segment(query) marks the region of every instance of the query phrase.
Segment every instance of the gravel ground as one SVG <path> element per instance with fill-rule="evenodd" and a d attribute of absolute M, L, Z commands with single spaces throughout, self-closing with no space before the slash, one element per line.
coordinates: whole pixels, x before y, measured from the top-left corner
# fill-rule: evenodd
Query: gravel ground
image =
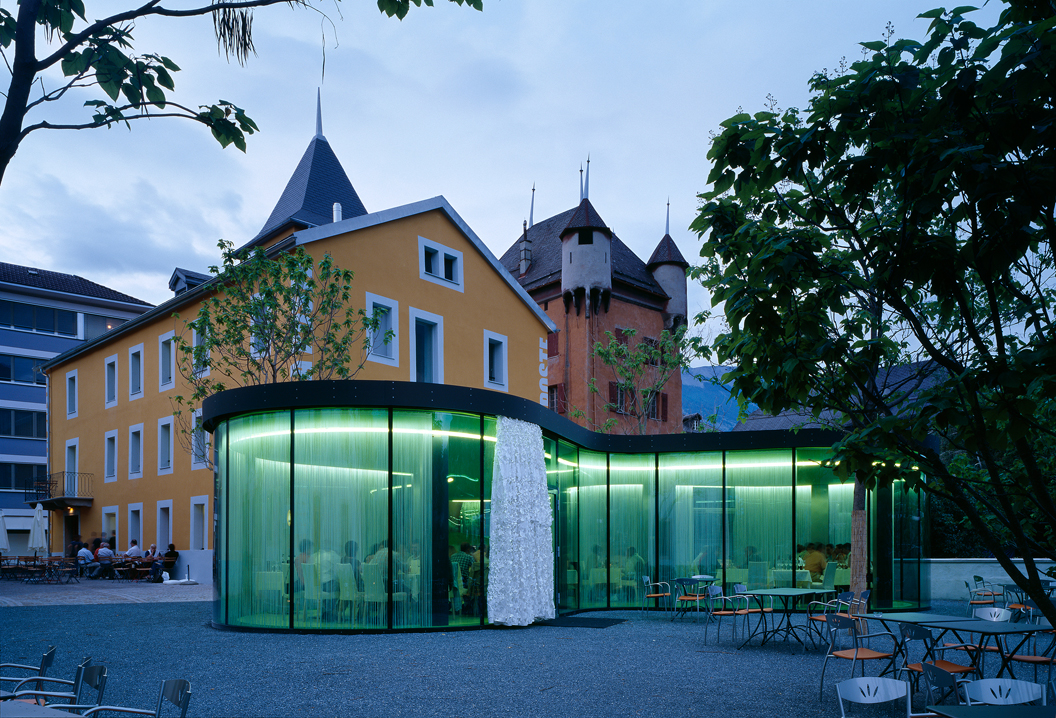
<path fill-rule="evenodd" d="M 3 662 L 36 663 L 48 644 L 59 647 L 51 676 L 69 678 L 81 656 L 89 655 L 110 669 L 105 703 L 146 708 L 154 706 L 160 679 L 188 678 L 193 690 L 189 716 L 650 716 L 687 715 L 828 717 L 840 715 L 832 684 L 849 674 L 846 661 L 829 666 L 824 700 L 818 702 L 818 683 L 824 655 L 822 650 L 790 652 L 785 645 L 750 646 L 738 651 L 726 620 L 718 644 L 712 627 L 705 647 L 702 626 L 689 620 L 672 623 L 654 614 L 644 618 L 634 611 L 598 612 L 578 615 L 627 620 L 605 629 L 540 626 L 442 633 L 371 635 L 296 635 L 236 633 L 210 628 L 211 602 L 137 603 L 0 607 L 0 645 Z M 958 614 L 961 604 L 933 605 L 934 612 Z M 914 709 L 923 707 L 923 694 L 915 695 Z"/>

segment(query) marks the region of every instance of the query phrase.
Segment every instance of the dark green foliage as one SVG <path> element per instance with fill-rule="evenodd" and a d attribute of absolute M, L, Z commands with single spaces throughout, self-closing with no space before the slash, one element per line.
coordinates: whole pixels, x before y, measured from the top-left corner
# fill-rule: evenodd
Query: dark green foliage
<path fill-rule="evenodd" d="M 1022 573 L 1005 559 L 1001 563 L 1024 589 L 1037 589 L 1035 558 L 1056 558 L 1056 265 L 1053 254 L 1056 194 L 1056 11 L 1052 2 L 1007 2 L 996 26 L 983 29 L 967 19 L 972 7 L 932 10 L 928 39 L 865 42 L 866 56 L 836 76 L 814 75 L 808 109 L 738 115 L 726 121 L 708 156 L 715 162 L 694 228 L 704 238 L 703 265 L 692 270 L 722 307 L 729 327 L 712 345 L 712 361 L 735 366 L 728 378 L 742 397 L 771 412 L 799 410 L 844 432 L 833 451 L 838 472 L 870 487 L 899 479 L 946 499 L 999 561 L 1008 545 L 1027 561 Z"/>

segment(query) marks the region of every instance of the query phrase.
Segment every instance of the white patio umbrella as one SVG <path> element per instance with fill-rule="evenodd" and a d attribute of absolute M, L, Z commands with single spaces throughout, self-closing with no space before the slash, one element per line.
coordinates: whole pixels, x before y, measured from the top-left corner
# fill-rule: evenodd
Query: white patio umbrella
<path fill-rule="evenodd" d="M 0 511 L 0 554 L 5 554 L 10 550 L 10 546 L 6 524 L 6 520 L 2 511 Z"/>
<path fill-rule="evenodd" d="M 48 547 L 46 541 L 45 533 L 44 514 L 42 504 L 38 503 L 36 506 L 27 549 L 34 551 L 34 556 L 39 551 L 47 551 Z"/>

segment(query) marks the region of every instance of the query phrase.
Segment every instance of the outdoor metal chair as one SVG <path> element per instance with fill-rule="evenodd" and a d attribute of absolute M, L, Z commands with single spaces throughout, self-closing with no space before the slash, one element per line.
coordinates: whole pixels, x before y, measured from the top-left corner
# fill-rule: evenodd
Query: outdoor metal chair
<path fill-rule="evenodd" d="M 808 634 L 811 638 L 812 643 L 816 648 L 815 634 L 819 640 L 824 640 L 824 630 L 829 614 L 839 612 L 840 606 L 849 607 L 855 595 L 853 591 L 841 592 L 833 599 L 827 602 L 819 601 L 811 601 L 807 607 L 807 620 Z M 820 613 L 815 612 L 820 610 Z"/>
<path fill-rule="evenodd" d="M 92 716 L 99 712 L 114 712 L 153 716 L 157 718 L 161 718 L 163 706 L 166 700 L 178 708 L 180 718 L 185 718 L 191 697 L 191 689 L 189 681 L 182 679 L 170 679 L 161 683 L 157 706 L 154 710 L 130 708 L 115 706 L 98 706 L 90 708 L 82 713 L 83 716 Z"/>
<path fill-rule="evenodd" d="M 829 634 L 829 645 L 822 669 L 819 690 L 819 701 L 823 695 L 824 678 L 829 658 L 851 660 L 851 670 L 850 677 L 854 678 L 855 664 L 861 660 L 863 677 L 865 672 L 865 665 L 867 661 L 887 660 L 887 666 L 880 671 L 880 675 L 893 669 L 897 646 L 897 638 L 891 632 L 879 632 L 871 634 L 860 634 L 855 619 L 837 614 L 831 614 L 826 623 Z M 886 636 L 890 638 L 893 644 L 891 652 L 881 652 L 862 646 L 861 641 L 882 636 Z M 845 649 L 836 649 L 836 642 L 837 631 L 849 631 L 853 641 L 853 648 Z"/>
<path fill-rule="evenodd" d="M 767 615 L 772 615 L 773 611 L 773 597 L 765 597 L 769 603 L 769 605 L 758 603 L 754 607 L 751 602 L 753 597 L 742 595 L 747 593 L 747 587 L 743 584 L 734 584 L 734 596 L 743 596 L 746 603 L 743 607 L 737 609 L 736 614 L 744 617 L 745 635 L 752 635 L 750 629 L 749 619 L 751 615 L 758 615 L 763 624 L 764 631 L 766 625 Z"/>
<path fill-rule="evenodd" d="M 53 645 L 47 648 L 44 652 L 39 666 L 11 663 L 0 663 L 0 671 L 12 668 L 33 671 L 33 678 L 40 677 L 44 677 L 54 661 L 55 657 L 56 647 Z M 13 682 L 20 686 L 26 681 L 26 677 L 14 677 L 0 676 L 0 682 L 6 681 Z"/>
<path fill-rule="evenodd" d="M 1045 684 L 1053 697 L 1056 701 L 1056 683 L 1053 679 L 1053 668 L 1056 663 L 1056 630 L 1042 632 L 1052 637 L 1047 647 L 1040 651 L 1038 649 L 1038 634 L 1034 635 L 1031 640 L 1033 646 L 1032 653 L 1016 653 L 1010 656 L 1010 660 L 1016 662 L 1033 666 L 1034 670 L 1034 683 L 1038 682 L 1038 667 L 1048 665 L 1048 675 Z M 1008 667 L 1011 677 L 1015 678 L 1011 663 Z M 1036 610 L 1036 604 L 1029 600 L 1032 605 Z"/>
<path fill-rule="evenodd" d="M 1040 701 L 1040 705 L 1045 705 L 1045 690 L 1043 686 L 1026 681 L 1010 679 L 993 678 L 973 681 L 966 683 L 964 687 L 968 705 L 984 704 L 989 705 L 1018 705 Z"/>
<path fill-rule="evenodd" d="M 905 681 L 887 678 L 875 677 L 863 677 L 849 679 L 836 684 L 836 689 L 841 711 L 841 718 L 846 718 L 845 701 L 861 704 L 876 704 L 889 702 L 897 700 L 905 700 L 907 717 L 912 716 L 909 687 Z"/>
<path fill-rule="evenodd" d="M 644 614 L 650 601 L 656 600 L 663 611 L 665 601 L 668 605 L 668 609 L 674 605 L 671 599 L 672 591 L 670 584 L 666 582 L 651 582 L 650 576 L 642 576 L 642 580 L 644 589 L 642 604 L 642 613 Z M 652 589 L 660 589 L 655 591 Z"/>
<path fill-rule="evenodd" d="M 929 705 L 937 705 L 951 696 L 959 706 L 962 702 L 960 692 L 967 681 L 959 681 L 955 675 L 930 662 L 923 662 L 922 666 L 925 683 L 927 688 Z M 936 699 L 932 696 L 937 690 L 940 696 Z"/>
<path fill-rule="evenodd" d="M 741 601 L 746 608 L 748 604 L 748 598 L 743 596 L 735 597 L 724 597 L 722 587 L 715 585 L 707 586 L 705 593 L 706 599 L 705 603 L 707 614 L 705 625 L 704 644 L 707 645 L 707 635 L 709 626 L 713 619 L 717 621 L 716 631 L 717 636 L 721 636 L 721 629 L 722 619 L 728 617 L 733 620 L 732 637 L 736 643 L 736 619 L 738 615 L 737 607 Z"/>
<path fill-rule="evenodd" d="M 990 596 L 996 600 L 1003 599 L 1003 588 L 998 586 L 978 575 L 973 575 L 973 580 L 975 588 L 979 590 L 979 596 Z"/>
<path fill-rule="evenodd" d="M 1009 622 L 1013 616 L 1012 612 L 1007 609 L 994 607 L 977 608 L 973 616 L 977 619 L 995 622 Z M 969 651 L 976 651 L 980 650 L 980 645 L 973 643 L 956 644 L 946 643 L 943 647 Z M 987 644 L 982 646 L 982 650 L 990 652 L 999 652 L 1002 650 L 996 645 L 991 645 Z"/>
<path fill-rule="evenodd" d="M 964 581 L 965 587 L 968 593 L 968 602 L 966 608 L 966 615 L 970 616 L 973 609 L 985 606 L 994 606 L 995 602 L 993 594 L 984 588 L 973 588 L 969 581 Z"/>
<path fill-rule="evenodd" d="M 672 617 L 672 621 L 679 616 L 684 616 L 689 609 L 693 603 L 699 615 L 700 603 L 706 599 L 706 593 L 697 593 L 697 587 L 700 583 L 696 579 L 684 578 L 676 578 L 673 583 L 677 594 L 675 597 L 675 611 Z"/>
<path fill-rule="evenodd" d="M 32 698 L 45 701 L 46 705 L 64 710 L 81 710 L 101 705 L 107 677 L 107 668 L 101 665 L 91 666 L 91 657 L 86 657 L 82 663 L 78 666 L 73 680 L 67 680 L 47 677 L 33 680 L 69 686 L 70 690 L 21 690 L 14 693 L 14 699 Z M 81 697 L 85 687 L 95 691 L 95 703 L 82 702 Z"/>
<path fill-rule="evenodd" d="M 972 665 L 965 666 L 940 658 L 935 655 L 954 648 L 953 646 L 935 647 L 932 631 L 924 627 L 908 623 L 900 623 L 899 627 L 902 640 L 903 658 L 902 666 L 896 669 L 896 673 L 907 673 L 914 691 L 918 690 L 920 678 L 924 673 L 923 662 L 931 658 L 932 664 L 955 676 L 971 673 L 978 675 L 978 669 L 973 655 Z M 920 641 L 924 649 L 923 656 L 921 662 L 909 663 L 909 656 L 910 642 Z"/>

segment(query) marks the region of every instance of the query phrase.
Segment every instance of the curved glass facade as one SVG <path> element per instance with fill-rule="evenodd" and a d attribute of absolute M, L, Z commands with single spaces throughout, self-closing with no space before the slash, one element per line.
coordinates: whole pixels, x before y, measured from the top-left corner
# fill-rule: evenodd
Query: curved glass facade
<path fill-rule="evenodd" d="M 487 414 L 388 407 L 334 407 L 229 414 L 213 422 L 216 463 L 216 560 L 214 624 L 243 629 L 329 631 L 396 630 L 479 626 L 486 625 L 490 502 L 496 419 Z M 807 545 L 819 546 L 837 586 L 849 583 L 849 569 L 838 545 L 850 543 L 852 486 L 842 484 L 821 463 L 828 449 L 816 446 L 766 448 L 764 440 L 753 441 L 757 448 L 708 451 L 602 451 L 589 449 L 544 427 L 544 449 L 554 522 L 555 599 L 559 612 L 641 606 L 643 576 L 665 581 L 700 573 L 713 574 L 730 587 L 805 586 L 824 577 Z M 928 603 L 922 592 L 923 499 L 896 486 L 869 497 L 870 583 L 876 608 L 917 610 Z"/>

